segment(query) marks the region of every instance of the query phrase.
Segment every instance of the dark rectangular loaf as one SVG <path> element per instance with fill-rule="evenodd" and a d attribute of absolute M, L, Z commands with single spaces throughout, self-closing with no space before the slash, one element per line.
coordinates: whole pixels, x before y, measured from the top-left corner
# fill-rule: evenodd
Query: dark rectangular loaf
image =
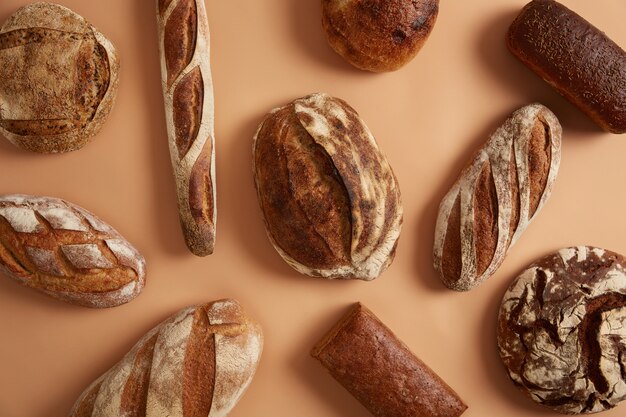
<path fill-rule="evenodd" d="M 468 408 L 455 392 L 423 362 L 418 358 L 368 309 L 358 303 L 330 331 L 312 350 L 312 356 L 318 359 L 330 372 L 333 377 L 339 382 L 376 417 L 455 417 L 460 415 Z"/>

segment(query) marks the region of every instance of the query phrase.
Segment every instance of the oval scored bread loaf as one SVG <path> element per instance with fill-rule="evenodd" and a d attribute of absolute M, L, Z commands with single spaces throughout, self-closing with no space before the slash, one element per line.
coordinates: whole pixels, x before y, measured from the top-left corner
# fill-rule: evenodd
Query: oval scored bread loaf
<path fill-rule="evenodd" d="M 176 182 L 180 220 L 186 243 L 191 252 L 198 256 L 205 256 L 213 253 L 216 231 L 216 209 L 214 121 L 214 103 L 210 61 L 210 41 L 208 21 L 204 2 L 193 0 L 157 0 L 157 16 L 163 92 L 170 153 Z"/>
<path fill-rule="evenodd" d="M 270 113 L 261 124 L 254 139 L 253 150 L 253 168 L 256 188 L 268 235 L 273 245 L 286 262 L 301 273 L 328 278 L 354 278 L 369 280 L 376 278 L 392 262 L 402 223 L 402 208 L 399 188 L 391 167 L 377 145 L 371 133 L 355 110 L 344 101 L 325 94 L 317 93 L 297 100 Z"/>
<path fill-rule="evenodd" d="M 531 104 L 516 111 L 492 134 L 490 138 L 461 173 L 458 179 L 441 202 L 435 231 L 434 266 L 446 286 L 457 291 L 467 291 L 479 285 L 496 271 L 503 261 L 508 249 L 514 244 L 549 197 L 559 168 L 561 143 L 561 127 L 556 117 L 550 110 L 539 104 Z"/>
<path fill-rule="evenodd" d="M 0 195 L 0 271 L 24 285 L 47 294 L 55 298 L 75 304 L 98 308 L 113 307 L 127 302 L 139 295 L 145 283 L 145 262 L 142 256 L 114 229 L 86 210 L 60 199 L 49 197 L 38 197 L 22 195 Z"/>
<path fill-rule="evenodd" d="M 0 30 L 0 132 L 16 146 L 32 151 L 46 153 L 67 152 L 79 149 L 100 131 L 114 104 L 118 85 L 119 60 L 114 45 L 83 18 L 65 7 L 56 4 L 40 2 L 22 7 L 7 20 Z"/>
<path fill-rule="evenodd" d="M 553 0 L 533 0 L 524 7 L 511 25 L 506 36 L 506 43 L 512 54 L 587 115 L 606 131 L 614 133 L 626 133 L 626 52 L 605 34 L 583 18 L 563 5 Z"/>
<path fill-rule="evenodd" d="M 116 417 L 120 416 L 171 417 L 225 417 L 239 400 L 252 380 L 262 353 L 263 338 L 260 326 L 247 316 L 239 304 L 233 300 L 220 300 L 184 309 L 148 332 L 121 361 L 95 381 L 83 392 L 70 413 L 70 417 Z"/>

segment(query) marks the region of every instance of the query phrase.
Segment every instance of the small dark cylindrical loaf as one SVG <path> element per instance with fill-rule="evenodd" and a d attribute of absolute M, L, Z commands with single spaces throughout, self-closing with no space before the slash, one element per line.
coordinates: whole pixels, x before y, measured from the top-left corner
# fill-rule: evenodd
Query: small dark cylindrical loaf
<path fill-rule="evenodd" d="M 81 148 L 100 131 L 114 104 L 118 86 L 119 59 L 116 50 L 109 40 L 79 15 L 65 7 L 51 3 L 39 2 L 22 7 L 8 19 L 0 29 L 0 133 L 15 145 L 27 150 L 43 153 L 69 152 Z"/>
<path fill-rule="evenodd" d="M 157 15 L 166 121 L 171 158 L 176 182 L 180 220 L 186 243 L 191 252 L 199 257 L 213 253 L 216 231 L 216 207 L 214 131 L 214 102 L 209 49 L 209 28 L 204 1 L 188 0 L 157 0 Z"/>
<path fill-rule="evenodd" d="M 371 280 L 379 276 L 393 260 L 402 222 L 402 209 L 397 181 L 389 164 L 377 145 L 371 133 L 354 109 L 344 101 L 324 94 L 318 93 L 297 100 L 270 113 L 261 124 L 254 139 L 253 150 L 253 170 L 258 197 L 270 241 L 285 261 L 301 273 L 328 278 L 353 278 Z"/>
<path fill-rule="evenodd" d="M 517 110 L 493 133 L 488 141 L 474 157 L 470 164 L 464 168 L 456 182 L 440 204 L 435 233 L 434 266 L 446 286 L 457 291 L 467 291 L 477 286 L 493 274 L 502 263 L 509 248 L 514 244 L 549 197 L 559 168 L 561 147 L 561 126 L 552 112 L 541 104 L 532 104 Z"/>
<path fill-rule="evenodd" d="M 380 417 L 456 417 L 462 414 L 468 408 L 459 397 L 444 381 L 419 359 L 369 310 L 358 302 L 330 331 L 312 350 L 312 356 L 318 359 L 330 372 L 333 377 L 341 384 L 375 416 Z"/>
<path fill-rule="evenodd" d="M 593 25 L 566 7 L 553 0 L 533 0 L 525 6 L 510 27 L 506 37 L 507 46 L 514 55 L 549 84 L 591 118 L 603 129 L 615 133 L 626 133 L 626 52 Z"/>
<path fill-rule="evenodd" d="M 498 344 L 501 357 L 510 377 L 517 387 L 535 401 L 560 413 L 575 414 L 600 412 L 614 407 L 626 397 L 626 259 L 621 255 L 604 249 L 582 246 L 562 249 L 539 260 L 526 269 L 510 286 L 503 298 L 498 321 Z"/>
<path fill-rule="evenodd" d="M 393 71 L 402 67 L 414 58 L 425 43 L 435 24 L 439 8 L 439 0 L 322 0 L 322 22 L 329 44 L 339 55 L 358 68 L 375 72 Z"/>
<path fill-rule="evenodd" d="M 253 378 L 262 352 L 263 338 L 260 326 L 252 320 L 235 300 L 222 300 L 186 308 L 148 332 L 123 359 L 89 386 L 78 399 L 70 413 L 69 417 L 116 417 L 120 416 L 171 417 L 222 417 L 228 414 L 244 393 Z"/>
<path fill-rule="evenodd" d="M 114 229 L 86 210 L 63 200 L 50 197 L 38 197 L 22 195 L 0 195 L 0 271 L 24 285 L 47 294 L 55 298 L 75 304 L 98 308 L 113 307 L 130 301 L 142 291 L 145 280 L 145 262 L 143 257 Z"/>

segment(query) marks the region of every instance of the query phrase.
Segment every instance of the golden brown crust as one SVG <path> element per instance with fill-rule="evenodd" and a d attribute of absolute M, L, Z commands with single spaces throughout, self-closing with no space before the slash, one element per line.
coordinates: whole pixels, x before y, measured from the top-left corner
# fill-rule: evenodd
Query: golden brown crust
<path fill-rule="evenodd" d="M 438 12 L 439 0 L 322 0 L 323 13 L 322 22 L 329 42 L 333 49 L 353 65 L 361 69 L 377 72 L 397 70 L 415 57 L 427 39 L 435 23 Z"/>
<path fill-rule="evenodd" d="M 573 11 L 553 0 L 533 0 L 524 7 L 511 25 L 506 36 L 506 42 L 509 49 L 514 55 L 592 119 L 605 130 L 615 133 L 626 133 L 626 52 L 601 31 Z"/>
<path fill-rule="evenodd" d="M 561 127 L 554 115 L 542 105 L 534 104 L 519 109 L 498 129 L 464 169 L 456 182 L 441 203 L 437 221 L 434 254 L 434 265 L 445 285 L 454 290 L 467 291 L 477 286 L 493 274 L 502 263 L 507 252 L 523 232 L 549 196 L 557 173 L 560 160 Z"/>
<path fill-rule="evenodd" d="M 65 301 L 90 307 L 113 307 L 129 301 L 141 292 L 145 280 L 145 261 L 137 251 L 113 229 L 85 210 L 62 200 L 49 197 L 37 197 L 17 195 L 0 196 L 0 269 L 19 283 Z"/>
<path fill-rule="evenodd" d="M 468 408 L 455 392 L 425 364 L 419 359 L 370 311 L 360 304 L 356 304 L 329 332 L 313 349 L 311 353 L 332 375 L 341 384 L 376 417 L 458 417 Z"/>
<path fill-rule="evenodd" d="M 171 158 L 176 181 L 179 215 L 185 241 L 191 252 L 199 257 L 213 253 L 216 228 L 214 126 L 213 116 L 214 108 L 209 56 L 209 30 L 204 2 L 192 0 L 158 0 L 157 5 L 157 16 L 162 73 L 162 81 Z"/>
<path fill-rule="evenodd" d="M 261 329 L 234 300 L 220 300 L 182 310 L 147 333 L 122 360 L 87 388 L 74 405 L 69 417 L 114 416 L 221 417 L 227 415 L 243 394 L 253 377 L 261 355 L 263 340 Z M 91 409 L 94 413 L 86 414 Z"/>
<path fill-rule="evenodd" d="M 36 3 L 19 9 L 0 29 L 0 131 L 15 145 L 31 151 L 47 153 L 73 151 L 83 146 L 100 130 L 112 107 L 117 90 L 119 63 L 115 49 L 107 39 L 81 17 L 65 7 L 48 3 Z"/>
<path fill-rule="evenodd" d="M 285 261 L 301 273 L 329 278 L 353 278 L 372 280 L 385 270 L 393 259 L 402 221 L 402 211 L 399 187 L 392 170 L 369 130 L 354 109 L 344 101 L 319 92 L 297 100 L 270 113 L 261 124 L 254 140 L 253 150 L 254 174 L 258 197 L 270 240 Z"/>

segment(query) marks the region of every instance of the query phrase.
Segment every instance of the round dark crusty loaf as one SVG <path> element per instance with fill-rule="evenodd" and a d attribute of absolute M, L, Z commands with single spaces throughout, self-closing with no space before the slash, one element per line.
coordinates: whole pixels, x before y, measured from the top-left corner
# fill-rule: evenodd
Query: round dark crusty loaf
<path fill-rule="evenodd" d="M 253 172 L 259 201 L 270 241 L 285 261 L 298 271 L 307 275 L 334 278 L 373 280 L 387 268 L 393 260 L 402 222 L 402 210 L 399 186 L 390 165 L 378 146 L 372 134 L 356 111 L 342 100 L 320 92 L 297 100 L 270 113 L 260 125 L 253 142 Z"/>
<path fill-rule="evenodd" d="M 573 11 L 553 0 L 533 0 L 524 7 L 511 25 L 506 36 L 506 42 L 509 49 L 515 56 L 597 123 L 604 130 L 618 134 L 626 132 L 626 52 L 606 35 Z"/>
<path fill-rule="evenodd" d="M 0 30 L 0 133 L 18 147 L 41 153 L 69 152 L 83 147 L 89 139 L 98 133 L 109 114 L 115 99 L 118 83 L 119 60 L 114 47 L 105 37 L 79 15 L 62 6 L 49 3 L 34 3 L 20 9 L 7 20 Z"/>
<path fill-rule="evenodd" d="M 439 0 L 322 0 L 323 13 L 322 23 L 331 47 L 349 62 L 358 68 L 375 72 L 394 71 L 405 65 L 414 58 L 426 41 L 435 24 L 439 6 Z"/>
<path fill-rule="evenodd" d="M 613 407 L 626 398 L 626 260 L 622 255 L 600 248 L 580 246 L 563 249 L 539 260 L 526 269 L 511 285 L 503 298 L 498 321 L 498 344 L 501 357 L 513 382 L 535 401 L 558 412 L 572 414 L 599 412 Z"/>

